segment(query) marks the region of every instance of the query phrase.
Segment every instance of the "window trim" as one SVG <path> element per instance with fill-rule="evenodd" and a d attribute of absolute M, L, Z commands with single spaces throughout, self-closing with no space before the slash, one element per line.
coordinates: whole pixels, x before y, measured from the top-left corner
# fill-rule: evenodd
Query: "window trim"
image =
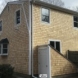
<path fill-rule="evenodd" d="M 60 53 L 62 53 L 62 47 L 61 40 L 49 39 L 49 45 L 51 41 L 54 41 L 55 46 L 56 45 L 55 42 L 60 42 Z"/>
<path fill-rule="evenodd" d="M 78 29 L 78 27 L 76 27 L 74 26 L 74 22 L 75 22 L 77 21 L 74 21 L 74 17 L 78 17 L 78 16 L 73 16 L 73 27 L 77 29 Z M 78 23 L 78 22 L 77 22 L 77 23 Z"/>
<path fill-rule="evenodd" d="M 50 15 L 51 17 L 50 12 L 50 8 L 42 7 L 41 8 L 41 17 L 40 15 L 41 19 L 41 22 L 46 24 L 50 24 Z M 49 22 L 42 21 L 42 9 L 48 9 L 49 13 Z"/>
<path fill-rule="evenodd" d="M 7 49 L 7 53 L 5 53 L 7 54 L 3 53 L 3 44 L 1 44 L 0 43 L 1 47 L 1 54 L 0 55 L 3 56 L 8 55 L 8 44 L 7 43 L 3 43 L 6 44 L 7 44 L 7 48 L 5 49 Z"/>
<path fill-rule="evenodd" d="M 15 27 L 16 27 L 20 26 L 21 22 L 21 7 L 19 10 L 18 8 L 15 12 L 15 17 L 14 21 L 15 23 Z M 19 11 L 20 9 L 20 23 L 17 24 L 16 21 L 16 12 Z"/>

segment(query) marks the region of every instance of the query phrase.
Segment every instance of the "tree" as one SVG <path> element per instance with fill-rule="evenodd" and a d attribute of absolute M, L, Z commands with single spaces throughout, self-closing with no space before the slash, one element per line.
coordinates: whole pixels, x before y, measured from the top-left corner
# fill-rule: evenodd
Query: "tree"
<path fill-rule="evenodd" d="M 42 1 L 53 4 L 54 5 L 61 6 L 59 7 L 64 7 L 64 2 L 61 0 L 40 0 Z"/>

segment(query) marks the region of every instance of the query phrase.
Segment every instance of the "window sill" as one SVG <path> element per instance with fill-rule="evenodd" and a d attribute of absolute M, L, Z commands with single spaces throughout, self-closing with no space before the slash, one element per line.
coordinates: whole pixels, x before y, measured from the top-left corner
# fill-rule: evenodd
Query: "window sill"
<path fill-rule="evenodd" d="M 0 54 L 0 56 L 8 56 L 8 54 Z"/>

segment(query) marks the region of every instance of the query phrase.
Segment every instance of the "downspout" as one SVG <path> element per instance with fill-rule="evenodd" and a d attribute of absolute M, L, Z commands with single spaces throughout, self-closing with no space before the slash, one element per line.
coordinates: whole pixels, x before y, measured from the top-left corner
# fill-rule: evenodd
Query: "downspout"
<path fill-rule="evenodd" d="M 32 75 L 33 78 L 38 78 L 34 76 L 33 71 L 33 57 L 32 44 L 32 29 L 31 31 L 32 27 L 32 5 L 31 0 L 29 0 L 29 22 L 27 21 L 27 17 L 25 12 L 24 3 L 22 3 L 22 6 L 25 18 L 26 24 L 28 30 L 29 36 L 29 75 Z"/>
<path fill-rule="evenodd" d="M 30 14 L 29 14 L 30 19 L 29 20 L 31 20 L 31 26 L 30 26 L 30 29 L 31 29 L 31 73 L 32 73 L 32 76 L 33 78 L 38 78 L 36 76 L 35 77 L 33 72 L 33 48 L 32 47 L 33 44 L 32 44 L 33 42 L 32 42 L 32 34 L 33 34 L 32 27 L 33 27 L 33 22 L 32 19 L 33 19 L 33 15 L 32 15 L 33 14 L 33 9 L 32 8 L 34 7 L 32 6 L 32 0 L 29 0 L 29 8 L 30 10 L 29 11 Z M 31 15 L 30 15 L 31 14 Z"/>

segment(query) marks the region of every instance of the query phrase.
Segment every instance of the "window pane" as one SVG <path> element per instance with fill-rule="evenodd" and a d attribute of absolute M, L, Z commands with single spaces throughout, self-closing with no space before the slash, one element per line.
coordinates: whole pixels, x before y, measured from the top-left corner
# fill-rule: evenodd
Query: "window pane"
<path fill-rule="evenodd" d="M 49 22 L 49 16 L 44 16 L 43 14 L 42 19 L 42 21 Z"/>
<path fill-rule="evenodd" d="M 49 10 L 44 8 L 42 8 L 42 15 L 50 16 L 49 15 Z"/>
<path fill-rule="evenodd" d="M 74 16 L 74 21 L 78 22 L 78 17 Z"/>
<path fill-rule="evenodd" d="M 56 42 L 56 51 L 57 49 L 60 53 L 60 42 Z"/>
<path fill-rule="evenodd" d="M 2 31 L 2 21 L 0 21 L 0 31 Z"/>
<path fill-rule="evenodd" d="M 54 41 L 50 41 L 50 45 L 55 48 Z"/>
<path fill-rule="evenodd" d="M 74 27 L 78 27 L 78 23 L 76 22 L 74 22 Z"/>
<path fill-rule="evenodd" d="M 44 8 L 42 8 L 42 21 L 47 22 L 49 22 L 49 10 Z"/>
<path fill-rule="evenodd" d="M 0 55 L 1 53 L 1 44 L 0 46 Z"/>
<path fill-rule="evenodd" d="M 7 48 L 7 44 L 3 44 L 3 48 Z"/>
<path fill-rule="evenodd" d="M 7 54 L 7 49 L 3 49 L 3 54 Z"/>
<path fill-rule="evenodd" d="M 20 23 L 20 10 L 16 12 L 16 24 Z"/>

